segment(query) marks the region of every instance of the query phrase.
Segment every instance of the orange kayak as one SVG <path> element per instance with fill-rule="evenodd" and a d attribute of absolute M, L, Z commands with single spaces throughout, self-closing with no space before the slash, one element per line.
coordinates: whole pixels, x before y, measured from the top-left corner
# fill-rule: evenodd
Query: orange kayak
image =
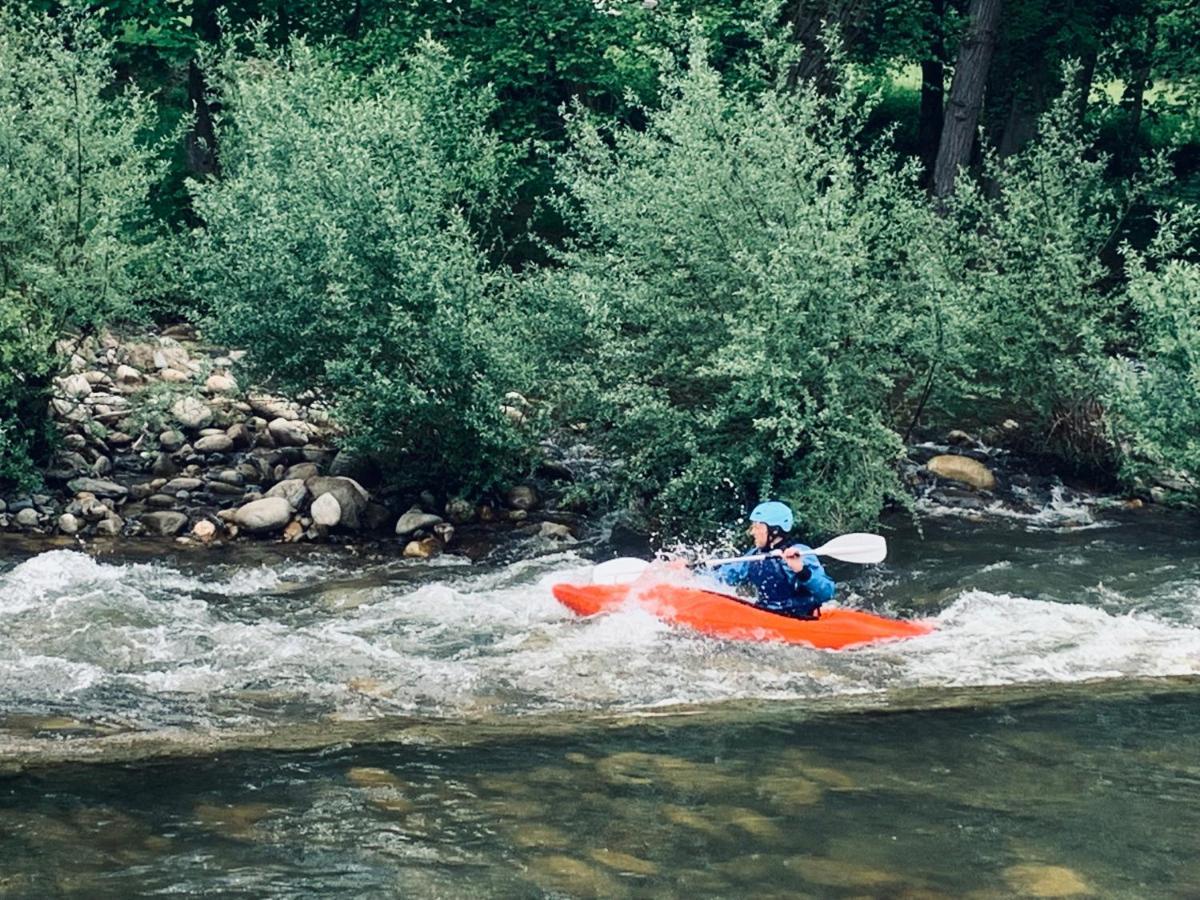
<path fill-rule="evenodd" d="M 618 609 L 628 603 L 634 603 L 666 621 L 683 625 L 714 637 L 807 644 L 820 649 L 841 649 L 880 641 L 912 637 L 929 633 L 934 629 L 922 623 L 887 618 L 860 611 L 836 608 L 824 610 L 816 620 L 798 619 L 769 612 L 732 596 L 698 588 L 664 583 L 634 589 L 632 584 L 577 584 L 561 583 L 551 586 L 555 598 L 579 615 L 589 616 Z"/>

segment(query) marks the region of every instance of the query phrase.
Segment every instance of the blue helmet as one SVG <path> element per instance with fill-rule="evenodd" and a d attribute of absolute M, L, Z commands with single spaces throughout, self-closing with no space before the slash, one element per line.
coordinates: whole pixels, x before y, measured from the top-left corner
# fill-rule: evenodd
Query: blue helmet
<path fill-rule="evenodd" d="M 750 522 L 761 522 L 770 527 L 777 528 L 784 532 L 788 532 L 792 529 L 794 522 L 794 517 L 790 508 L 784 503 L 777 501 L 767 501 L 759 504 L 754 508 L 750 515 Z"/>

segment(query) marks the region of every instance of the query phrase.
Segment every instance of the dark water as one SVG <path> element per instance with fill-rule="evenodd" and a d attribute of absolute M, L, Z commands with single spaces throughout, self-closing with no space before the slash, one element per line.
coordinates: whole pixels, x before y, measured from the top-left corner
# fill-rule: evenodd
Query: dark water
<path fill-rule="evenodd" d="M 10 549 L 0 568 L 0 897 L 262 896 L 391 896 L 1200 897 L 1200 561 L 1193 519 L 1065 507 L 1018 520 L 929 518 L 923 531 L 893 530 L 889 564 L 862 572 L 843 567 L 843 603 L 935 623 L 929 637 L 841 653 L 700 639 L 631 610 L 588 622 L 572 619 L 549 596 L 549 583 L 586 572 L 586 561 L 571 550 L 531 544 L 525 562 L 471 565 L 450 559 L 433 568 L 335 553 L 247 560 L 205 556 L 99 560 L 65 549 L 32 555 Z"/>

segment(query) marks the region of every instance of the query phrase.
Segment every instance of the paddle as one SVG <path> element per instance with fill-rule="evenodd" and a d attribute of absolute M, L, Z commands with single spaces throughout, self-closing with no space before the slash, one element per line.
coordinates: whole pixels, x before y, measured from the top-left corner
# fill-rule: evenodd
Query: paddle
<path fill-rule="evenodd" d="M 867 533 L 852 533 L 837 537 L 822 545 L 806 552 L 814 555 L 825 556 L 847 562 L 866 564 L 881 562 L 887 555 L 886 539 L 881 536 Z M 592 581 L 597 584 L 614 584 L 632 580 L 641 575 L 651 563 L 638 558 L 622 557 L 599 564 L 593 568 Z M 754 561 L 782 555 L 781 551 L 777 551 L 731 558 L 705 559 L 701 565 L 715 566 Z"/>

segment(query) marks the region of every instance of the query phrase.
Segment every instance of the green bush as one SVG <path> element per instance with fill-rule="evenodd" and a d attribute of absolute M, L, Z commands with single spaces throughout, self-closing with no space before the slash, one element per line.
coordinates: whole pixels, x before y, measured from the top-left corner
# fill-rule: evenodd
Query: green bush
<path fill-rule="evenodd" d="M 144 142 L 155 117 L 148 100 L 132 87 L 117 89 L 110 66 L 111 46 L 98 38 L 93 20 L 61 16 L 57 21 L 8 13 L 0 14 L 0 356 L 17 367 L 0 378 L 0 455 L 5 459 L 0 479 L 31 471 L 30 456 L 41 457 L 47 449 L 45 412 L 55 366 L 54 340 L 70 329 L 92 329 L 115 319 L 135 317 L 144 301 L 163 288 L 161 241 L 148 218 L 150 193 L 162 170 L 157 147 Z M 9 419 L 19 410 L 21 425 Z"/>
<path fill-rule="evenodd" d="M 685 69 L 666 77 L 660 109 L 645 111 L 646 129 L 603 128 L 578 111 L 571 124 L 572 147 L 560 162 L 562 216 L 580 237 L 558 256 L 559 268 L 527 280 L 529 303 L 538 309 L 547 381 L 559 383 L 554 399 L 564 422 L 590 422 L 593 437 L 621 462 L 620 479 L 626 498 L 648 498 L 652 511 L 671 532 L 710 531 L 760 497 L 777 496 L 794 503 L 807 530 L 827 533 L 874 521 L 887 500 L 903 496 L 892 464 L 902 448 L 893 424 L 893 405 L 911 397 L 937 351 L 936 306 L 927 240 L 935 233 L 933 215 L 916 185 L 916 168 L 901 166 L 884 148 L 859 144 L 865 117 L 853 81 L 829 99 L 807 90 L 746 93 L 721 79 L 697 44 Z"/>
<path fill-rule="evenodd" d="M 507 330 L 502 306 L 504 275 L 488 271 L 477 230 L 499 202 L 508 161 L 497 139 L 485 126 L 492 99 L 468 84 L 465 72 L 431 43 L 403 63 L 362 77 L 339 69 L 303 43 L 279 53 L 258 49 L 251 58 L 225 55 L 212 73 L 224 106 L 218 126 L 222 150 L 222 177 L 193 185 L 195 208 L 205 225 L 196 231 L 192 267 L 195 291 L 207 302 L 215 337 L 250 349 L 254 374 L 286 390 L 312 389 L 332 403 L 338 418 L 359 448 L 399 457 L 415 482 L 445 481 L 450 489 L 484 489 L 515 465 L 523 443 L 500 411 L 509 363 L 494 336 Z"/>
<path fill-rule="evenodd" d="M 1109 419 L 1115 441 L 1121 449 L 1121 474 L 1130 486 L 1165 477 L 1181 486 L 1192 501 L 1199 499 L 1196 485 L 1200 484 L 1200 264 L 1175 260 L 1150 271 L 1141 258 L 1130 253 L 1128 297 L 1138 317 L 1138 359 L 1119 358 L 1109 363 L 1110 391 L 1107 397 Z"/>

